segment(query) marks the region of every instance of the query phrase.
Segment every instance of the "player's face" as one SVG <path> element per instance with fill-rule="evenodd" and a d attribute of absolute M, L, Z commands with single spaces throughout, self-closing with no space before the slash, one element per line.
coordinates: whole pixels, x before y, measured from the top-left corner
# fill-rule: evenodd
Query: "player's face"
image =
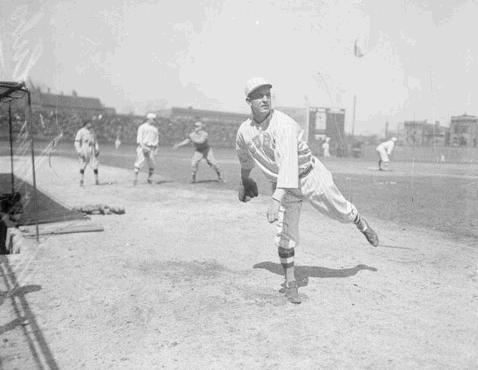
<path fill-rule="evenodd" d="M 262 86 L 257 89 L 250 94 L 247 99 L 248 103 L 249 103 L 254 114 L 264 115 L 268 114 L 271 109 L 271 96 L 270 87 L 266 86 Z"/>
<path fill-rule="evenodd" d="M 89 130 L 91 130 L 92 126 L 92 124 L 93 123 L 89 122 L 84 126 Z"/>

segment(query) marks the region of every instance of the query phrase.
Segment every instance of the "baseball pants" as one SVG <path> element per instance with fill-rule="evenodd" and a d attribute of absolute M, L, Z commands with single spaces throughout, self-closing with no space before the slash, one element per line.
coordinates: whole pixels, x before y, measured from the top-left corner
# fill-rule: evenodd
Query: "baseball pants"
<path fill-rule="evenodd" d="M 382 162 L 387 163 L 390 161 L 389 158 L 389 156 L 386 150 L 382 148 L 378 148 L 377 151 L 379 158 Z"/>
<path fill-rule="evenodd" d="M 80 170 L 84 171 L 88 165 L 94 170 L 98 170 L 99 163 L 97 157 L 95 156 L 94 149 L 83 151 L 79 154 L 79 160 Z"/>
<path fill-rule="evenodd" d="M 355 206 L 344 197 L 333 181 L 332 175 L 328 169 L 316 158 L 314 158 L 314 168 L 305 176 L 299 179 L 299 189 L 288 190 L 282 200 L 278 215 L 277 230 L 275 241 L 276 246 L 288 249 L 295 248 L 299 242 L 299 224 L 302 202 L 305 199 L 309 201 L 313 207 L 321 213 L 342 223 L 351 223 L 356 219 L 358 212 Z"/>
<path fill-rule="evenodd" d="M 155 148 L 142 148 L 138 145 L 137 151 L 137 155 L 136 160 L 134 164 L 135 169 L 136 169 L 140 170 L 146 161 L 149 168 L 150 169 L 154 169 L 155 167 L 155 156 L 154 154 Z"/>
<path fill-rule="evenodd" d="M 198 171 L 199 164 L 202 159 L 205 159 L 208 165 L 214 168 L 218 168 L 218 163 L 215 158 L 213 152 L 212 148 L 210 148 L 206 151 L 201 151 L 195 150 L 191 161 L 192 172 L 195 173 Z"/>

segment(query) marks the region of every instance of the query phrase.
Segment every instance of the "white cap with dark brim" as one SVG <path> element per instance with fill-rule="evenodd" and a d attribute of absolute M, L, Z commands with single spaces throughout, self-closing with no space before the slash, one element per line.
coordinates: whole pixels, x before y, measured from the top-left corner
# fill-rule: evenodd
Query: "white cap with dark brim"
<path fill-rule="evenodd" d="M 265 86 L 269 87 L 270 89 L 273 85 L 264 78 L 260 77 L 254 77 L 256 78 L 252 78 L 247 81 L 245 89 L 245 94 L 247 98 L 253 91 L 254 91 L 260 87 Z"/>

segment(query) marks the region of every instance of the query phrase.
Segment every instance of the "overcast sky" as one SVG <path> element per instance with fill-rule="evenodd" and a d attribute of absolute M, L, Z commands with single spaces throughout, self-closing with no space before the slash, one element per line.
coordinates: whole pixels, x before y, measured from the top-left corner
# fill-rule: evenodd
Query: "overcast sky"
<path fill-rule="evenodd" d="M 245 81 L 253 76 L 264 76 L 272 82 L 277 105 L 303 106 L 306 96 L 311 105 L 343 107 L 347 110 L 347 131 L 351 126 L 353 95 L 357 96 L 356 133 L 381 133 L 387 120 L 393 128 L 398 121 L 417 119 L 439 120 L 448 125 L 451 114 L 478 114 L 477 20 L 478 16 L 478 0 L 372 0 L 368 1 L 336 0 L 316 1 L 252 0 L 51 0 L 0 0 L 0 77 L 5 80 L 30 78 L 56 93 L 76 90 L 80 96 L 98 96 L 105 105 L 114 107 L 120 112 L 135 111 L 142 114 L 146 109 L 177 106 L 240 112 L 247 112 L 243 92 Z M 353 48 L 356 38 L 365 55 L 360 58 L 354 56 Z"/>

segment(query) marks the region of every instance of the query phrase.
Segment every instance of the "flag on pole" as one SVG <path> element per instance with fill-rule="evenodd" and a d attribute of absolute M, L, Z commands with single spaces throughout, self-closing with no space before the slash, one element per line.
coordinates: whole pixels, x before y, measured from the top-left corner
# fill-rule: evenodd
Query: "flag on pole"
<path fill-rule="evenodd" d="M 355 57 L 363 57 L 364 55 L 364 54 L 363 50 L 359 44 L 359 39 L 357 38 L 354 43 L 354 53 Z"/>

